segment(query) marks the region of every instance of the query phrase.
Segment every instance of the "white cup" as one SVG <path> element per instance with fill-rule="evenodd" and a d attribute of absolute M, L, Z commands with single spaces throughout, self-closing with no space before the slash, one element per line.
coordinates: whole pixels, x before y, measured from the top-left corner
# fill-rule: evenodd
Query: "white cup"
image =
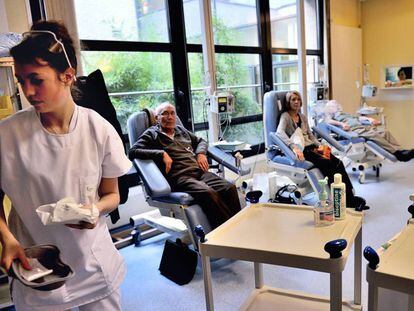
<path fill-rule="evenodd" d="M 267 173 L 257 173 L 253 175 L 253 190 L 259 190 L 263 192 L 263 194 L 268 194 L 269 192 L 269 184 L 268 177 Z"/>

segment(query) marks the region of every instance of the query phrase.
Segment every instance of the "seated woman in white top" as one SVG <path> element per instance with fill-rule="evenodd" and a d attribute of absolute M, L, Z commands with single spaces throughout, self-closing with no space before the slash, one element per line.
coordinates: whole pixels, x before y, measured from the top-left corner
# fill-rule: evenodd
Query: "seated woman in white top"
<path fill-rule="evenodd" d="M 95 111 L 77 106 L 71 95 L 71 87 L 75 78 L 77 61 L 73 43 L 65 27 L 57 22 L 45 21 L 34 24 L 21 43 L 10 50 L 14 59 L 16 76 L 31 106 L 0 122 L 0 203 L 5 193 L 11 199 L 12 207 L 8 224 L 0 204 L 0 239 L 2 246 L 1 266 L 8 271 L 13 260 L 19 261 L 26 270 L 31 268 L 24 251 L 25 247 L 43 244 L 51 244 L 58 247 L 62 260 L 72 268 L 74 275 L 63 286 L 51 291 L 41 291 L 27 287 L 18 281 L 12 282 L 13 300 L 17 310 L 67 310 L 77 307 L 81 310 L 120 310 L 120 284 L 125 274 L 124 261 L 112 242 L 104 217 L 119 205 L 118 177 L 126 173 L 132 165 L 125 154 L 123 145 L 115 129 Z M 65 197 L 71 197 L 85 209 L 90 209 L 100 216 L 95 221 L 45 226 L 36 213 L 36 208 L 42 205 L 56 202 Z"/>
<path fill-rule="evenodd" d="M 342 162 L 332 154 L 328 155 L 324 155 L 320 143 L 312 133 L 309 126 L 306 116 L 301 113 L 302 102 L 300 93 L 296 91 L 286 93 L 286 100 L 283 105 L 276 134 L 280 138 L 289 146 L 301 161 L 306 160 L 313 163 L 324 175 L 328 177 L 329 183 L 333 183 L 333 177 L 335 173 L 341 173 L 343 181 L 346 185 L 346 201 L 347 207 L 362 209 L 369 209 L 364 199 L 354 195 L 353 187 L 348 175 Z M 303 135 L 304 146 L 300 146 L 291 140 L 292 135 L 296 132 L 299 127 Z"/>

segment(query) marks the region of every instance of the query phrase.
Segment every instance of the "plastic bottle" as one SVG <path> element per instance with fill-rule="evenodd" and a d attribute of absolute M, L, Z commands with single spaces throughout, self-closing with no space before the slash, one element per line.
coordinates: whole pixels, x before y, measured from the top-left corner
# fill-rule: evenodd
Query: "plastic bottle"
<path fill-rule="evenodd" d="M 333 206 L 335 220 L 341 220 L 345 219 L 346 215 L 346 187 L 344 183 L 342 182 L 342 178 L 341 174 L 338 173 L 334 175 L 334 181 L 331 185 L 331 194 L 332 198 L 331 198 Z"/>
<path fill-rule="evenodd" d="M 314 214 L 315 226 L 319 227 L 332 225 L 334 221 L 333 211 L 333 207 L 331 203 L 328 199 L 328 195 L 326 191 L 326 186 L 328 181 L 327 176 L 326 178 L 318 181 L 318 183 L 321 189 L 319 193 L 319 201 L 315 207 Z"/>

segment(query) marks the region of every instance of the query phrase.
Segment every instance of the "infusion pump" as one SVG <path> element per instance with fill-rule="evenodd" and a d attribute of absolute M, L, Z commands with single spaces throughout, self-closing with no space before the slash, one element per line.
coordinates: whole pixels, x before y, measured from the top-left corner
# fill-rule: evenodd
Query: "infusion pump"
<path fill-rule="evenodd" d="M 362 97 L 367 98 L 371 98 L 376 96 L 377 91 L 377 87 L 376 87 L 372 85 L 363 85 L 362 90 Z"/>
<path fill-rule="evenodd" d="M 322 83 L 315 83 L 309 90 L 309 99 L 311 102 L 315 102 L 323 100 L 326 100 L 328 97 L 328 88 Z"/>
<path fill-rule="evenodd" d="M 221 113 L 233 113 L 235 109 L 234 104 L 235 106 L 235 99 L 233 95 L 231 93 L 227 92 L 217 92 L 210 96 L 210 108 L 211 112 L 220 114 Z"/>

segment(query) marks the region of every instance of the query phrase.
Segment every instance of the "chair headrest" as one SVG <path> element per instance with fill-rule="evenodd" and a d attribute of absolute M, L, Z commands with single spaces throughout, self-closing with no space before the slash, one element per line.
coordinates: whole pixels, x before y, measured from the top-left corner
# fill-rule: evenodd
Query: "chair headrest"
<path fill-rule="evenodd" d="M 141 110 L 144 111 L 147 115 L 148 120 L 149 124 L 149 126 L 152 126 L 156 124 L 157 122 L 155 116 L 155 111 L 151 109 L 147 108 L 145 108 Z"/>
<path fill-rule="evenodd" d="M 277 98 L 278 110 L 281 111 L 282 111 L 283 106 L 286 105 L 286 93 L 287 95 L 288 91 L 280 91 L 278 92 L 277 93 Z"/>
<path fill-rule="evenodd" d="M 281 111 L 282 109 L 282 103 L 280 99 L 277 99 L 278 110 Z"/>

